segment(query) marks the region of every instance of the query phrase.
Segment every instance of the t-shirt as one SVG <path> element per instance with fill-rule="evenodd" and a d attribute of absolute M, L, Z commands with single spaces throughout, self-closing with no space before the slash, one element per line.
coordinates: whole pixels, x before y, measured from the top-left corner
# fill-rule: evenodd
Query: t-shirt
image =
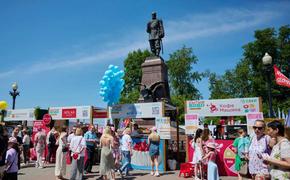
<path fill-rule="evenodd" d="M 23 140 L 23 144 L 26 145 L 30 145 L 30 137 L 26 134 L 25 136 L 24 134 Z"/>
<path fill-rule="evenodd" d="M 276 159 L 280 160 L 284 158 L 290 158 L 290 143 L 287 139 L 283 139 L 282 141 L 277 144 L 273 146 L 272 151 L 270 157 Z M 290 178 L 290 170 L 282 170 L 276 167 L 271 165 L 270 168 L 271 169 L 270 172 L 272 179 L 287 180 L 285 179 L 289 180 Z"/>
<path fill-rule="evenodd" d="M 131 137 L 129 136 L 131 135 L 126 134 L 124 135 L 123 136 L 121 140 L 121 150 L 124 151 L 130 151 L 131 148 L 130 148 L 132 141 Z"/>
<path fill-rule="evenodd" d="M 70 147 L 70 151 L 71 149 L 72 153 L 77 152 L 81 152 L 79 151 L 83 148 L 82 152 L 80 154 L 81 157 L 84 157 L 85 156 L 85 152 L 84 148 L 86 148 L 86 142 L 84 137 L 80 136 L 74 136 L 71 140 Z"/>
<path fill-rule="evenodd" d="M 76 134 L 72 133 L 68 136 L 67 141 L 69 144 L 74 136 L 75 138 L 75 135 Z"/>
<path fill-rule="evenodd" d="M 9 173 L 19 172 L 18 171 L 18 154 L 14 148 L 10 148 L 6 153 L 6 163 L 10 165 L 10 168 L 8 165 L 9 169 L 6 171 Z"/>
<path fill-rule="evenodd" d="M 90 132 L 92 131 L 87 131 L 84 136 L 85 140 L 89 140 L 94 139 L 92 140 L 97 140 L 97 138 L 96 133 Z M 95 144 L 96 143 L 86 141 L 86 145 L 89 146 L 94 146 Z"/>

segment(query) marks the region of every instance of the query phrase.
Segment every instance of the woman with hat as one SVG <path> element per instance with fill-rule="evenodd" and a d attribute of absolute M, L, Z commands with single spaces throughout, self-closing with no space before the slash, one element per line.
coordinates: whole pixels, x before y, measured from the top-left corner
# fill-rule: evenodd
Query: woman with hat
<path fill-rule="evenodd" d="M 19 168 L 18 164 L 20 152 L 17 141 L 18 140 L 14 137 L 10 137 L 8 143 L 8 149 L 6 153 L 6 159 L 5 161 L 6 167 L 5 169 L 6 173 L 3 178 L 3 180 L 17 180 L 18 178 L 17 176 Z"/>
<path fill-rule="evenodd" d="M 216 152 L 218 148 L 219 148 L 216 143 L 212 142 L 210 142 L 206 144 L 207 150 L 208 151 L 206 155 L 203 158 L 207 164 L 207 170 L 208 168 L 207 176 L 207 180 L 219 180 L 218 168 L 215 162 L 216 160 Z"/>
<path fill-rule="evenodd" d="M 152 165 L 151 175 L 153 175 L 157 177 L 159 176 L 158 168 L 159 164 L 158 161 L 159 151 L 160 137 L 157 133 L 157 129 L 156 127 L 152 127 L 151 129 L 151 133 L 148 137 L 149 150 L 149 154 L 151 158 L 151 167 Z M 156 167 L 156 171 L 154 174 L 154 164 Z"/>

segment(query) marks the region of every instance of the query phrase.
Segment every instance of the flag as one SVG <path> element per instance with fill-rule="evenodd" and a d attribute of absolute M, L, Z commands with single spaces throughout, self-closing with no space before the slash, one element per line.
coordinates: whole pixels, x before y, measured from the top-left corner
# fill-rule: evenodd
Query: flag
<path fill-rule="evenodd" d="M 275 77 L 276 83 L 281 86 L 284 86 L 290 88 L 290 81 L 285 75 L 280 72 L 279 68 L 275 65 L 272 67 L 274 67 Z"/>

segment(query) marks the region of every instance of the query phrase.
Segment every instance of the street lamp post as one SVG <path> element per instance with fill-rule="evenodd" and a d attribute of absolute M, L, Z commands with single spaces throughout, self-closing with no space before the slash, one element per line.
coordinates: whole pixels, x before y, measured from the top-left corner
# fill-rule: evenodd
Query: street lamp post
<path fill-rule="evenodd" d="M 269 104 L 270 118 L 273 118 L 274 116 L 272 105 L 272 100 L 271 85 L 271 81 L 272 65 L 272 57 L 267 53 L 266 52 L 263 58 L 262 57 L 263 65 L 265 66 L 267 78 L 268 90 L 268 98 Z"/>
<path fill-rule="evenodd" d="M 17 96 L 19 96 L 19 92 L 17 91 L 18 87 L 17 83 L 16 82 L 12 84 L 12 90 L 14 91 L 10 91 L 10 95 L 12 96 L 13 100 L 12 110 L 13 109 L 15 109 L 15 101 Z"/>

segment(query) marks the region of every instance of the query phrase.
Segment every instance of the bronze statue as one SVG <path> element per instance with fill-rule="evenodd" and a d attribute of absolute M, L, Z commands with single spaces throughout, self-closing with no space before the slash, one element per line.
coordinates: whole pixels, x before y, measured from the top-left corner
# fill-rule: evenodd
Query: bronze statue
<path fill-rule="evenodd" d="M 162 48 L 163 51 L 162 44 L 162 39 L 164 36 L 164 31 L 163 24 L 162 20 L 157 19 L 157 15 L 156 12 L 153 12 L 152 15 L 152 20 L 148 22 L 147 27 L 147 33 L 149 33 L 149 40 L 151 51 L 154 55 L 159 56 L 161 48 Z"/>

